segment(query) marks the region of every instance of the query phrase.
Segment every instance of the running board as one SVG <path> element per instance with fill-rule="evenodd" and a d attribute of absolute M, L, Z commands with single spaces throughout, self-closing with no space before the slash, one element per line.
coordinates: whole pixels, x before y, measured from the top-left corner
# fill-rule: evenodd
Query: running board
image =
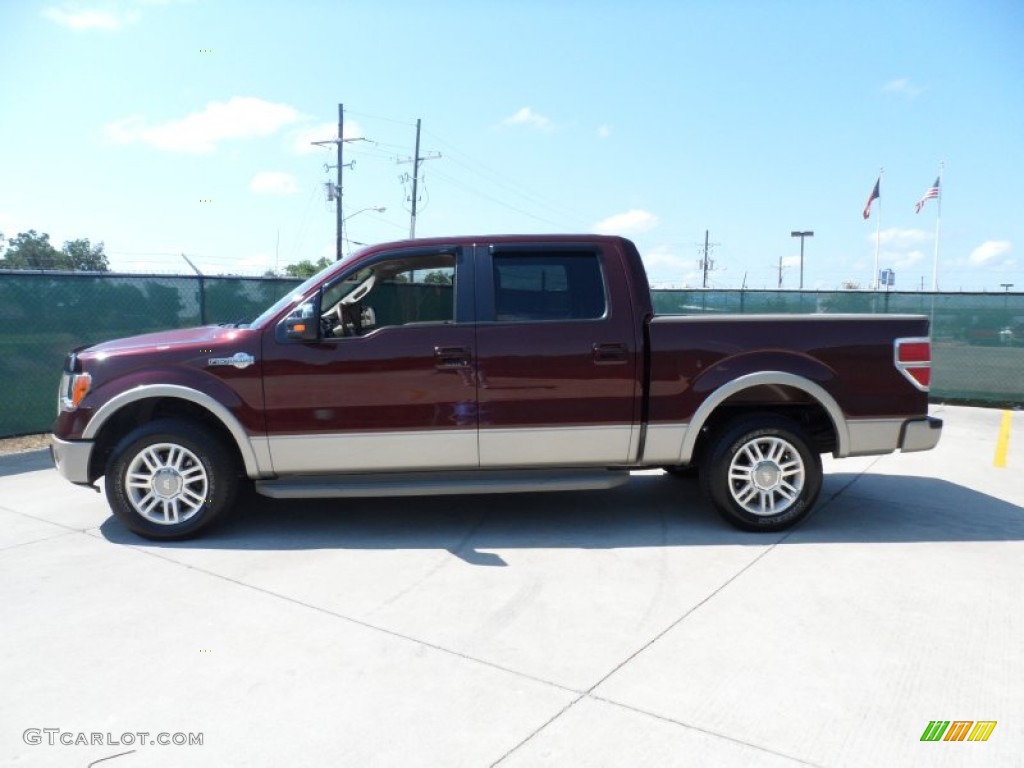
<path fill-rule="evenodd" d="M 336 475 L 322 476 L 292 476 L 285 479 L 254 481 L 255 489 L 259 494 L 273 498 L 389 497 L 411 496 L 593 490 L 614 488 L 627 482 L 630 476 L 628 470 L 582 469 L 549 470 L 482 470 Z"/>

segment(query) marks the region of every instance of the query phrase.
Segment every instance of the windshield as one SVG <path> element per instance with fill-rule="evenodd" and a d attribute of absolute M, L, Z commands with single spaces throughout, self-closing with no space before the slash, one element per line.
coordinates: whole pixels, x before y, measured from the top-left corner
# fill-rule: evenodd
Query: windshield
<path fill-rule="evenodd" d="M 260 328 L 265 324 L 275 315 L 285 308 L 301 301 L 322 279 L 328 272 L 337 266 L 337 262 L 333 262 L 300 284 L 268 308 L 250 323 L 250 327 Z"/>

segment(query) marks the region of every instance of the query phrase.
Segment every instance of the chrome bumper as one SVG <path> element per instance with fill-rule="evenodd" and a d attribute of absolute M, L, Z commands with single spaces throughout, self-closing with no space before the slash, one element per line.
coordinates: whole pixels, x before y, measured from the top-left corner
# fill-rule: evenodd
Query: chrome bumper
<path fill-rule="evenodd" d="M 939 442 L 943 425 L 942 419 L 927 416 L 926 418 L 907 421 L 904 425 L 899 446 L 903 452 L 923 451 L 933 449 Z"/>
<path fill-rule="evenodd" d="M 90 485 L 88 473 L 91 454 L 94 446 L 94 441 L 65 441 L 51 435 L 50 453 L 55 466 L 59 474 L 72 483 Z"/>

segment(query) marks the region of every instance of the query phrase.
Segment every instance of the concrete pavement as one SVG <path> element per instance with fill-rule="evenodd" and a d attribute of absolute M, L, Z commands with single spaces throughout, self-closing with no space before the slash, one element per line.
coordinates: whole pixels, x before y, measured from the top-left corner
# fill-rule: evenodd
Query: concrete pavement
<path fill-rule="evenodd" d="M 832 461 L 816 514 L 788 534 L 755 535 L 735 531 L 717 517 L 692 483 L 655 472 L 637 473 L 627 486 L 607 492 L 304 502 L 248 501 L 229 522 L 194 542 L 159 544 L 136 538 L 110 517 L 103 496 L 64 483 L 38 453 L 0 459 L 0 594 L 5 610 L 0 642 L 0 766 L 140 766 L 751 766 L 989 766 L 1021 764 L 1024 747 L 1024 602 L 1021 590 L 1024 557 L 1024 413 L 1013 413 L 1005 467 L 994 466 L 1001 411 L 938 407 L 947 424 L 939 449 L 927 453 Z M 932 720 L 998 721 L 987 742 L 921 742 Z M 161 734 L 201 734 L 202 744 L 150 744 Z"/>

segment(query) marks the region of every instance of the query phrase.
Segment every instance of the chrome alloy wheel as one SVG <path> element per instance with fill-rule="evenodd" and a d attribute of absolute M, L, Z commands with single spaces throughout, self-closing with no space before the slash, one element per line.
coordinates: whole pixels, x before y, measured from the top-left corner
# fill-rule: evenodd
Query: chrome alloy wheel
<path fill-rule="evenodd" d="M 797 501 L 804 487 L 806 477 L 804 463 L 798 450 L 786 440 L 773 436 L 762 436 L 750 440 L 737 451 L 729 465 L 728 478 L 730 493 L 735 502 L 747 512 L 757 516 L 773 516 L 783 513 Z"/>
<path fill-rule="evenodd" d="M 156 443 L 145 448 L 133 458 L 126 472 L 125 483 L 129 502 L 138 513 L 147 520 L 160 525 L 174 525 L 188 520 L 197 514 L 207 500 L 209 482 L 205 468 L 196 455 L 180 445 L 169 443 Z"/>

